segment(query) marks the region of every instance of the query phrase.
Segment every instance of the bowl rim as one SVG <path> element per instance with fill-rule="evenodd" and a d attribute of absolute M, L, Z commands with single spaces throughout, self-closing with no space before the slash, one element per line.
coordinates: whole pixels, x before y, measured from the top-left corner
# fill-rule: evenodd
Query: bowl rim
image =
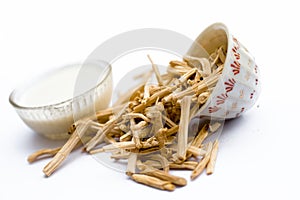
<path fill-rule="evenodd" d="M 107 80 L 112 73 L 112 68 L 111 64 L 105 61 L 101 60 L 94 60 L 96 61 L 75 62 L 58 67 L 40 74 L 34 77 L 33 80 L 28 80 L 23 82 L 24 85 L 20 85 L 22 86 L 16 88 L 10 93 L 9 98 L 9 102 L 15 109 L 24 110 L 38 110 L 48 108 L 58 108 L 63 106 L 67 104 L 70 104 L 85 95 L 93 91 L 98 87 L 103 84 L 103 82 L 107 81 Z M 67 68 L 77 66 L 75 65 L 80 65 L 81 67 L 86 64 L 93 63 L 91 64 L 95 63 L 97 64 L 99 62 L 104 63 L 105 65 L 103 72 L 99 75 L 103 76 L 101 81 L 94 86 L 84 92 L 73 97 L 57 103 L 54 103 L 46 105 L 36 106 L 26 106 L 18 104 L 14 99 L 16 94 L 22 89 L 27 88 L 23 86 L 36 81 L 38 83 L 43 78 L 48 77 L 49 74 L 53 74 L 58 73 L 62 70 Z"/>

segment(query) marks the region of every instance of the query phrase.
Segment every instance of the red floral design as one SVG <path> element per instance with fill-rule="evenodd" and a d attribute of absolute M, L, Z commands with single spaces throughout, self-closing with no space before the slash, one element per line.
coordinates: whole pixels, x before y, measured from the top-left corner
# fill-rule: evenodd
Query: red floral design
<path fill-rule="evenodd" d="M 236 53 L 237 53 L 238 47 L 239 46 L 234 46 L 232 49 L 233 52 Z"/>
<path fill-rule="evenodd" d="M 234 46 L 232 49 L 234 55 L 237 60 L 241 59 L 239 58 L 241 57 L 239 52 L 238 51 L 238 46 Z"/>
<path fill-rule="evenodd" d="M 254 94 L 256 91 L 254 89 L 253 91 L 250 95 L 250 99 L 252 99 L 254 95 Z"/>
<path fill-rule="evenodd" d="M 218 111 L 220 108 L 216 106 L 211 107 L 207 108 L 209 109 L 209 113 L 213 113 Z"/>
<path fill-rule="evenodd" d="M 240 116 L 243 111 L 244 113 L 245 108 L 243 107 L 242 107 L 240 112 L 236 114 L 236 117 L 239 117 Z"/>
<path fill-rule="evenodd" d="M 233 36 L 234 37 L 232 37 L 234 42 L 236 43 L 238 48 L 240 47 L 239 41 Z"/>
<path fill-rule="evenodd" d="M 243 107 L 242 106 L 240 113 L 244 112 L 245 108 Z"/>
<path fill-rule="evenodd" d="M 217 97 L 217 102 L 216 100 L 217 104 L 218 105 L 223 104 L 228 97 L 227 93 L 223 94 L 222 94 L 218 96 Z"/>
<path fill-rule="evenodd" d="M 258 73 L 258 66 L 256 64 L 254 68 L 255 73 Z"/>
<path fill-rule="evenodd" d="M 233 68 L 232 72 L 233 70 L 234 75 L 237 75 L 240 71 L 241 64 L 237 61 L 234 61 L 231 65 L 232 69 Z"/>
<path fill-rule="evenodd" d="M 224 83 L 227 87 L 225 88 L 227 93 L 233 90 L 234 86 L 236 82 L 234 78 L 232 78 L 230 79 Z"/>

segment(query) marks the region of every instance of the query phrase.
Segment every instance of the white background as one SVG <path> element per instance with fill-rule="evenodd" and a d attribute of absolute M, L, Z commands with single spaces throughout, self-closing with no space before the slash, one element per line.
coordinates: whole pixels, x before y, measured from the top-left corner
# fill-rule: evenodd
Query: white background
<path fill-rule="evenodd" d="M 179 199 L 187 198 L 204 199 L 260 199 L 264 198 L 289 199 L 299 199 L 300 166 L 299 161 L 299 94 L 299 37 L 300 33 L 298 20 L 300 16 L 296 1 L 193 1 L 113 1 L 48 1 L 47 3 L 39 1 L 0 1 L 0 120 L 0 151 L 1 155 L 0 166 L 0 199 L 94 199 L 111 198 L 152 199 L 156 198 Z M 186 187 L 180 188 L 171 193 L 158 190 L 134 183 L 123 174 L 110 169 L 96 162 L 94 158 L 78 151 L 72 154 L 58 171 L 49 178 L 43 176 L 42 169 L 49 160 L 43 160 L 31 165 L 26 162 L 27 156 L 35 150 L 46 147 L 54 147 L 63 143 L 49 141 L 33 132 L 21 121 L 8 101 L 8 97 L 11 91 L 24 81 L 52 68 L 64 65 L 74 61 L 82 61 L 99 45 L 106 40 L 122 32 L 140 28 L 165 28 L 181 33 L 191 38 L 196 38 L 203 29 L 215 22 L 224 22 L 234 35 L 253 53 L 260 68 L 263 89 L 257 105 L 241 117 L 226 124 L 222 135 L 215 173 L 211 176 L 202 175 L 194 181 L 189 181 Z M 189 179 L 189 173 L 180 172 L 177 174 Z"/>

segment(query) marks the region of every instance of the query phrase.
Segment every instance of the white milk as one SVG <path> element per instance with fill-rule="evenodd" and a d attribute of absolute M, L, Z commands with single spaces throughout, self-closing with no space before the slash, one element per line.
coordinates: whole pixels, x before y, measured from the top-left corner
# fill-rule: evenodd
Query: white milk
<path fill-rule="evenodd" d="M 48 74 L 43 78 L 33 85 L 26 89 L 23 94 L 18 103 L 20 105 L 28 107 L 37 107 L 55 104 L 74 98 L 74 91 L 75 85 L 81 65 L 73 65 L 73 66 L 62 68 L 61 70 Z M 95 73 L 99 73 L 99 70 L 103 70 L 96 67 L 92 65 L 87 68 L 91 74 Z M 93 87 L 90 87 L 85 90 L 91 89 Z"/>
<path fill-rule="evenodd" d="M 69 136 L 67 132 L 70 126 L 74 121 L 74 114 L 76 120 L 84 116 L 94 114 L 96 110 L 104 109 L 109 105 L 112 92 L 112 79 L 111 70 L 107 70 L 103 73 L 104 69 L 96 65 L 89 64 L 84 66 L 84 73 L 82 72 L 81 65 L 72 65 L 48 74 L 31 85 L 22 91 L 23 92 L 22 96 L 17 97 L 17 105 L 25 107 L 40 107 L 50 105 L 57 104 L 56 108 L 50 107 L 50 109 L 46 107 L 41 109 L 35 109 L 31 112 L 21 109 L 17 109 L 17 112 L 22 116 L 24 122 L 35 131 L 51 139 L 63 139 Z M 77 94 L 72 105 L 65 101 L 73 99 L 75 93 Z M 89 91 L 96 86 L 101 81 L 103 82 L 94 90 Z M 78 75 L 82 77 L 82 78 L 78 87 Z M 64 105 L 58 105 L 62 102 L 66 102 Z M 78 97 L 78 94 L 85 94 Z M 98 76 L 102 74 L 102 78 Z"/>

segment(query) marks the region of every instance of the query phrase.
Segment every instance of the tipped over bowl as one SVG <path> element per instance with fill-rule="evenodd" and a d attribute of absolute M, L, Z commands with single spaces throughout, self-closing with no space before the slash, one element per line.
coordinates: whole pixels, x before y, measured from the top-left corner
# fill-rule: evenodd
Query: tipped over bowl
<path fill-rule="evenodd" d="M 253 56 L 249 52 L 245 46 L 232 35 L 224 24 L 220 23 L 215 23 L 206 28 L 196 39 L 194 44 L 190 48 L 187 53 L 187 55 L 197 57 L 205 57 L 201 48 L 199 51 L 199 46 L 205 50 L 210 56 L 218 47 L 223 46 L 227 52 L 222 73 L 215 87 L 206 103 L 197 114 L 199 116 L 205 116 L 213 118 L 227 119 L 236 118 L 251 108 L 256 102 L 259 96 L 261 89 L 260 72 Z"/>

